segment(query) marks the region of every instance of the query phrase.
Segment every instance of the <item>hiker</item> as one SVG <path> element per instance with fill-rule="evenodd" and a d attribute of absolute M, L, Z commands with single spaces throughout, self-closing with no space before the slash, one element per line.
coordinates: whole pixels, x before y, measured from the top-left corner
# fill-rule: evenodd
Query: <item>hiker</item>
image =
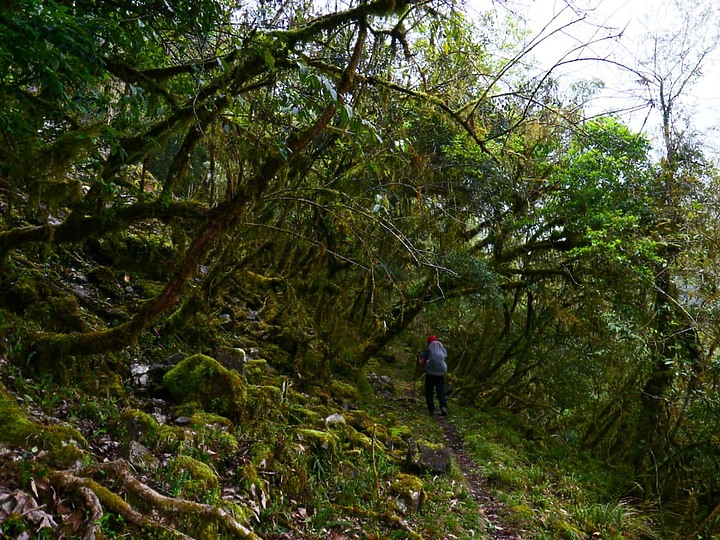
<path fill-rule="evenodd" d="M 431 416 L 434 415 L 435 408 L 434 395 L 437 395 L 441 416 L 447 416 L 447 400 L 445 376 L 447 372 L 447 365 L 446 361 L 447 353 L 446 349 L 436 336 L 432 335 L 427 338 L 427 347 L 420 355 L 418 360 L 421 367 L 425 367 L 425 397 L 428 410 Z"/>

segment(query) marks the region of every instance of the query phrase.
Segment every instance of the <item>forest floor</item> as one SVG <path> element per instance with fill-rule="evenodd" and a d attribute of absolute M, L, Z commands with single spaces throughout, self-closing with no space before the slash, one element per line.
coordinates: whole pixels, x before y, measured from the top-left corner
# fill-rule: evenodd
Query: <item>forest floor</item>
<path fill-rule="evenodd" d="M 439 428 L 437 435 L 425 434 L 431 439 L 437 436 L 451 453 L 456 471 L 462 478 L 463 487 L 476 503 L 477 510 L 476 525 L 482 532 L 479 537 L 488 540 L 523 540 L 522 531 L 515 525 L 512 512 L 502 500 L 496 496 L 496 489 L 482 473 L 482 468 L 472 456 L 463 439 L 463 433 L 468 430 L 462 426 L 471 426 L 473 421 L 469 419 L 469 410 L 449 397 L 449 416 L 427 416 L 423 394 L 423 377 L 414 380 L 408 372 L 410 368 L 401 362 L 389 364 L 378 364 L 374 366 L 378 373 L 392 378 L 397 388 L 398 399 L 387 401 L 384 406 L 402 416 L 404 409 L 410 408 L 418 417 L 407 421 L 420 427 L 427 422 L 431 428 Z M 396 357 L 402 358 L 402 354 L 396 351 Z"/>
<path fill-rule="evenodd" d="M 477 464 L 464 448 L 463 442 L 452 419 L 445 417 L 438 417 L 438 422 L 458 468 L 464 479 L 466 488 L 478 504 L 482 515 L 486 518 L 488 523 L 487 528 L 488 538 L 495 540 L 523 540 L 521 535 L 507 527 L 504 517 L 508 511 L 505 505 L 494 496 L 489 487 L 487 479 L 479 473 Z"/>

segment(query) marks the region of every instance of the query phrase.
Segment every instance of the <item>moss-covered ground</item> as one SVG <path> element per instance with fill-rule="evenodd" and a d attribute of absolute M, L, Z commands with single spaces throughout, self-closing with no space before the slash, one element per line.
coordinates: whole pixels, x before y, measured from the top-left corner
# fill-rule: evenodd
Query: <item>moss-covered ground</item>
<path fill-rule="evenodd" d="M 0 536 L 15 537 L 24 533 L 42 538 L 131 538 L 406 539 L 555 540 L 597 538 L 608 540 L 654 538 L 652 515 L 630 501 L 621 504 L 622 471 L 604 470 L 570 452 L 571 447 L 529 431 L 518 418 L 496 410 L 477 410 L 466 397 L 451 396 L 448 419 L 428 416 L 422 398 L 422 380 L 416 380 L 412 352 L 400 346 L 359 368 L 331 370 L 317 351 L 296 352 L 297 367 L 277 340 L 299 340 L 301 329 L 278 329 L 257 325 L 257 333 L 242 331 L 246 352 L 235 354 L 236 334 L 224 330 L 221 323 L 197 324 L 181 338 L 143 341 L 117 355 L 88 358 L 53 359 L 62 369 L 37 372 L 22 343 L 32 334 L 29 320 L 0 310 L 2 334 L 0 353 Z M 413 462 L 417 443 L 434 449 L 451 448 L 452 465 L 448 473 L 428 472 Z M 29 292 L 27 303 L 41 310 L 43 294 Z M 146 385 L 132 365 L 145 365 Z M 235 363 L 229 367 L 220 361 L 230 355 Z M 168 353 L 177 348 L 187 352 L 181 356 Z"/>
<path fill-rule="evenodd" d="M 295 391 L 293 382 L 265 367 L 244 375 L 232 374 L 209 357 L 191 355 L 164 376 L 168 392 L 163 399 L 137 393 L 128 381 L 103 389 L 57 385 L 47 378 L 23 377 L 19 370 L 5 363 L 2 368 L 3 445 L 0 454 L 0 479 L 5 493 L 27 493 L 41 505 L 52 524 L 41 528 L 27 517 L 4 518 L 2 531 L 32 530 L 50 537 L 81 538 L 89 525 L 87 500 L 51 475 L 57 470 L 67 471 L 88 481 L 80 485 L 96 490 L 103 508 L 97 531 L 107 537 L 176 538 L 181 533 L 197 538 L 235 538 L 232 526 L 200 508 L 218 508 L 259 538 L 393 538 L 524 539 L 591 538 L 594 532 L 608 540 L 652 537 L 650 518 L 630 506 L 605 503 L 602 496 L 613 491 L 613 475 L 563 452 L 541 437 L 528 438 L 522 424 L 498 411 L 481 411 L 452 398 L 448 419 L 428 417 L 421 398 L 422 380 L 412 384 L 413 371 L 407 362 L 373 361 L 351 380 L 338 380 L 312 391 Z M 475 468 L 468 476 L 468 462 L 455 459 L 448 475 L 417 471 L 407 460 L 409 446 L 416 442 L 445 446 L 449 423 Z M 181 520 L 167 507 L 169 501 L 188 501 L 198 505 Z M 107 463 L 130 463 L 133 477 L 151 492 L 130 483 Z M 125 501 L 138 515 L 158 518 L 146 524 L 111 503 L 110 493 Z M 381 375 L 392 383 L 390 389 L 370 384 Z M 141 458 L 129 452 L 130 444 L 148 453 Z M 203 380 L 189 383 L 200 372 Z"/>

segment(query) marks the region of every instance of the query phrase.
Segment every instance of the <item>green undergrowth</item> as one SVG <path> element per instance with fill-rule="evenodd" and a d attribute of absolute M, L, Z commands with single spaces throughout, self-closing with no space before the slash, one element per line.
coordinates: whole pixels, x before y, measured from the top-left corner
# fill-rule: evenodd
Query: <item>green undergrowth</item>
<path fill-rule="evenodd" d="M 578 540 L 590 538 L 601 538 L 605 540 L 633 540 L 663 538 L 657 531 L 654 509 L 624 497 L 625 483 L 622 468 L 612 469 L 577 452 L 567 445 L 558 443 L 552 438 L 544 438 L 535 433 L 529 438 L 527 428 L 518 423 L 517 418 L 502 410 L 482 410 L 454 405 L 453 410 L 458 431 L 462 434 L 466 448 L 478 466 L 479 473 L 487 479 L 492 493 L 503 503 L 505 510 L 503 518 L 508 528 L 525 531 L 522 538 L 537 540 Z"/>
<path fill-rule="evenodd" d="M 623 471 L 606 468 L 573 452 L 571 447 L 531 430 L 511 414 L 498 410 L 480 410 L 451 397 L 449 420 L 437 421 L 426 414 L 419 380 L 414 386 L 411 362 L 374 360 L 347 379 L 336 378 L 313 389 L 296 390 L 293 379 L 272 369 L 272 358 L 255 358 L 242 375 L 223 367 L 208 355 L 190 355 L 165 376 L 166 405 L 159 418 L 156 401 L 135 394 L 127 382 L 111 376 L 79 381 L 75 386 L 57 385 L 49 378 L 24 377 L 19 368 L 2 365 L 3 445 L 16 450 L 23 459 L 0 462 L 0 475 L 13 486 L 25 490 L 55 467 L 92 471 L 93 465 L 108 459 L 128 459 L 130 446 L 141 449 L 132 467 L 148 486 L 161 494 L 219 507 L 262 537 L 383 539 L 428 538 L 491 539 L 491 527 L 456 461 L 448 474 L 434 475 L 418 472 L 406 460 L 410 446 L 417 442 L 433 446 L 444 446 L 443 422 L 452 422 L 492 496 L 501 502 L 499 526 L 530 540 L 587 539 L 598 533 L 603 540 L 636 540 L 663 537 L 655 533 L 652 512 L 623 497 Z M 144 534 L 110 510 L 101 523 L 106 537 Z M 368 381 L 383 374 L 393 381 L 389 393 L 378 394 Z"/>
<path fill-rule="evenodd" d="M 543 434 L 523 423 L 516 415 L 500 409 L 482 410 L 451 396 L 449 400 L 449 421 L 454 424 L 466 451 L 477 465 L 476 472 L 486 479 L 488 493 L 500 501 L 502 510 L 500 518 L 503 529 L 517 532 L 526 540 L 582 540 L 592 538 L 607 540 L 641 540 L 670 538 L 660 530 L 658 509 L 624 496 L 629 487 L 621 463 L 614 468 L 596 461 L 577 451 L 571 444 Z M 477 518 L 477 505 L 458 481 L 457 465 L 450 476 L 434 479 L 428 490 L 428 504 L 419 526 L 429 538 L 440 538 L 452 534 L 460 538 L 488 538 L 490 525 Z M 376 415 L 394 417 L 403 425 L 410 426 L 417 437 L 442 441 L 440 423 L 426 417 L 422 397 L 422 379 L 415 383 L 414 397 L 403 400 L 378 400 L 372 408 Z M 405 382 L 405 396 L 412 391 L 413 365 L 407 353 L 403 362 L 372 362 L 367 369 Z"/>

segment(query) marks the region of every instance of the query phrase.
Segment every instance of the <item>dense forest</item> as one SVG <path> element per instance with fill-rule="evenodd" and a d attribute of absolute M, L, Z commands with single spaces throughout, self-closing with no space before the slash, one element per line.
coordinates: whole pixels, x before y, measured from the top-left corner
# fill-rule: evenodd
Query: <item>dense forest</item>
<path fill-rule="evenodd" d="M 197 0 L 5 0 L 0 9 L 0 538 L 252 538 L 708 539 L 720 537 L 720 288 L 720 178 L 715 158 L 687 119 L 683 104 L 715 46 L 719 20 L 712 6 L 677 0 L 678 24 L 667 33 L 647 34 L 648 56 L 618 67 L 636 84 L 658 125 L 639 133 L 623 121 L 622 111 L 590 112 L 589 105 L 603 86 L 597 78 L 566 84 L 556 67 L 589 58 L 561 57 L 553 69 L 538 69 L 534 38 L 507 1 L 495 0 L 480 10 L 444 0 L 372 0 L 337 2 Z M 415 358 L 429 334 L 438 334 L 449 350 L 450 418 L 427 418 Z M 619 38 L 617 29 L 600 28 L 585 44 Z M 468 482 L 464 460 L 475 462 L 477 477 Z M 441 463 L 454 436 L 458 445 L 448 464 Z M 574 22 L 588 14 L 567 0 Z"/>

